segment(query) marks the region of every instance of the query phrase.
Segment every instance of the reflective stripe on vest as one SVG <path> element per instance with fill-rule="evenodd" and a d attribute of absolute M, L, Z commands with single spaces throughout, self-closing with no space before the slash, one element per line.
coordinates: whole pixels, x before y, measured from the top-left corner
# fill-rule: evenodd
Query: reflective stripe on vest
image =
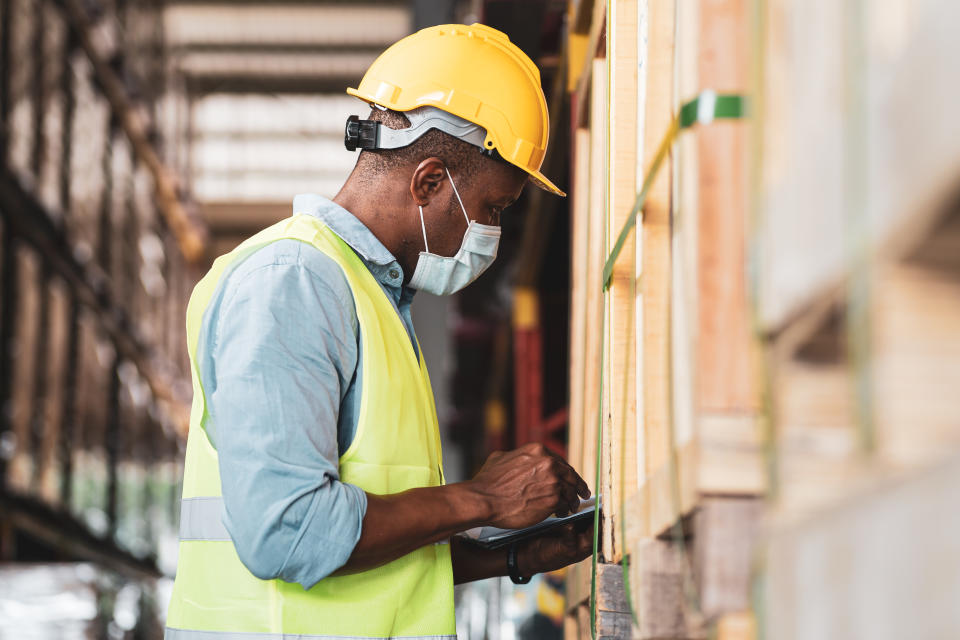
<path fill-rule="evenodd" d="M 200 631 L 177 629 L 167 627 L 164 636 L 164 640 L 456 640 L 457 635 L 411 636 L 395 636 L 383 638 L 352 636 L 340 636 L 305 634 L 249 633 L 245 632 Z"/>
<path fill-rule="evenodd" d="M 221 497 L 194 497 L 181 500 L 181 510 L 179 530 L 179 540 L 196 540 L 219 541 L 230 540 L 230 536 L 222 522 L 223 502 Z"/>
<path fill-rule="evenodd" d="M 328 576 L 306 591 L 300 584 L 258 579 L 242 563 L 221 519 L 223 510 L 217 453 L 203 429 L 209 418 L 195 354 L 203 315 L 222 278 L 248 255 L 272 241 L 288 238 L 311 244 L 339 264 L 353 295 L 362 340 L 362 396 L 354 441 L 339 461 L 340 479 L 374 494 L 387 494 L 443 483 L 439 433 L 428 374 L 391 302 L 357 255 L 317 218 L 298 214 L 266 229 L 216 261 L 210 271 L 195 287 L 187 311 L 187 334 L 194 393 L 184 470 L 178 567 L 167 618 L 166 639 L 243 640 L 303 638 L 360 639 L 400 638 L 453 639 L 457 631 L 453 611 L 453 584 L 449 544 L 428 545 L 372 570 L 341 576 Z M 217 425 L 224 437 L 229 437 L 229 425 Z M 312 542 L 318 554 L 324 553 L 322 541 Z"/>
<path fill-rule="evenodd" d="M 196 497 L 181 499 L 181 512 L 179 530 L 179 541 L 231 541 L 230 535 L 222 522 L 223 502 L 221 497 Z M 436 545 L 449 544 L 449 538 L 432 543 Z"/>

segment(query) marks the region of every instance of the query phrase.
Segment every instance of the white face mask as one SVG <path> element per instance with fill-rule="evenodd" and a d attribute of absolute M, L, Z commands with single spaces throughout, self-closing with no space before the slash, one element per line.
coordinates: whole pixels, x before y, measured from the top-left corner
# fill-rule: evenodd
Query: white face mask
<path fill-rule="evenodd" d="M 416 267 L 409 284 L 412 288 L 438 295 L 449 295 L 462 289 L 474 281 L 492 264 L 496 257 L 501 233 L 500 227 L 480 224 L 470 220 L 448 169 L 447 173 L 453 189 L 468 224 L 461 246 L 457 253 L 451 257 L 440 256 L 429 252 L 422 210 L 420 206 L 420 215 L 425 247 L 425 251 L 420 252 Z"/>

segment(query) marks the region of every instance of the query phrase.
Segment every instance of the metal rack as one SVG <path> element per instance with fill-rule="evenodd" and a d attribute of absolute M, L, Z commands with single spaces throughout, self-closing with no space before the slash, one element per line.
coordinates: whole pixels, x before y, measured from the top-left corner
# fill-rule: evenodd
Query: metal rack
<path fill-rule="evenodd" d="M 70 0 L 4 0 L 0 5 L 0 216 L 0 297 L 0 449 L 0 495 L 4 503 L 0 523 L 2 559 L 92 559 L 124 573 L 157 575 L 157 535 L 174 530 L 180 455 L 189 399 L 186 354 L 180 321 L 193 277 L 189 261 L 202 255 L 203 229 L 188 213 L 190 204 L 177 190 L 174 170 L 161 159 L 176 156 L 163 136 L 158 107 L 167 90 L 159 3 L 108 2 L 92 6 Z"/>

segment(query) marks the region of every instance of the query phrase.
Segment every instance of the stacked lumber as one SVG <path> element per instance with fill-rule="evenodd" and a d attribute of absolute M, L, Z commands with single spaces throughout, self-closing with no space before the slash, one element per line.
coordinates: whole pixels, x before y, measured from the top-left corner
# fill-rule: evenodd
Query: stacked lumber
<path fill-rule="evenodd" d="M 593 49 L 594 63 L 570 83 L 577 127 L 573 183 L 573 279 L 571 331 L 571 460 L 604 497 L 596 593 L 624 590 L 623 600 L 596 597 L 596 633 L 644 638 L 701 638 L 714 629 L 728 629 L 726 637 L 740 637 L 753 623 L 748 613 L 750 568 L 766 482 L 758 430 L 759 407 L 746 285 L 745 244 L 747 217 L 746 124 L 717 123 L 680 139 L 652 184 L 634 235 L 628 236 L 604 294 L 599 271 L 630 213 L 642 181 L 649 171 L 681 103 L 705 88 L 740 94 L 747 89 L 746 2 L 733 0 L 721 2 L 677 3 L 611 2 L 609 20 L 595 4 L 589 21 L 582 18 L 589 2 L 571 4 L 571 38 L 596 33 L 599 19 L 606 50 Z M 591 565 L 586 563 L 572 570 L 568 584 L 569 637 L 590 637 Z M 626 557 L 628 572 L 616 565 Z"/>
<path fill-rule="evenodd" d="M 801 3 L 779 0 L 767 4 L 763 129 L 757 199 L 763 204 L 753 236 L 760 256 L 758 318 L 765 340 L 772 401 L 771 460 L 773 495 L 767 514 L 768 529 L 757 570 L 764 586 L 758 605 L 765 610 L 766 633 L 781 638 L 858 638 L 957 637 L 960 628 L 955 604 L 960 588 L 943 567 L 956 557 L 960 526 L 951 515 L 960 487 L 955 465 L 960 448 L 960 358 L 960 129 L 948 106 L 960 96 L 951 78 L 960 46 L 948 25 L 960 19 L 957 3 Z M 815 34 L 820 44 L 814 54 L 799 43 Z"/>
<path fill-rule="evenodd" d="M 604 8 L 586 1 L 570 3 L 570 40 L 594 62 L 570 66 L 575 119 L 571 352 L 571 459 L 604 497 L 597 572 L 587 562 L 570 573 L 567 637 L 703 638 L 776 638 L 949 637 L 960 635 L 953 606 L 960 590 L 938 570 L 935 557 L 956 558 L 956 519 L 944 519 L 948 530 L 909 550 L 911 598 L 878 570 L 901 571 L 904 562 L 882 558 L 886 533 L 908 545 L 899 519 L 933 525 L 934 514 L 960 491 L 948 461 L 960 453 L 960 122 L 949 107 L 960 100 L 953 76 L 960 45 L 948 25 L 960 24 L 960 5 L 946 1 L 871 3 L 722 0 L 635 2 L 613 1 Z M 606 293 L 598 276 L 679 106 L 704 89 L 751 95 L 751 121 L 704 124 L 676 140 L 616 264 Z M 626 599 L 590 598 L 593 579 L 600 594 L 622 587 Z M 907 621 L 920 617 L 929 633 L 907 632 Z M 942 584 L 948 596 L 927 597 L 929 584 Z"/>

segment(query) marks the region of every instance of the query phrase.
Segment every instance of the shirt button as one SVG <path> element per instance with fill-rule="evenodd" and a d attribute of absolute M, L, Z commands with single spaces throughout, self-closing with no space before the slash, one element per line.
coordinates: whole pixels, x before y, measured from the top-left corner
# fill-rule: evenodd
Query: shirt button
<path fill-rule="evenodd" d="M 389 274 L 389 276 L 393 279 L 397 279 L 400 275 L 398 270 L 396 269 L 390 269 Z"/>

